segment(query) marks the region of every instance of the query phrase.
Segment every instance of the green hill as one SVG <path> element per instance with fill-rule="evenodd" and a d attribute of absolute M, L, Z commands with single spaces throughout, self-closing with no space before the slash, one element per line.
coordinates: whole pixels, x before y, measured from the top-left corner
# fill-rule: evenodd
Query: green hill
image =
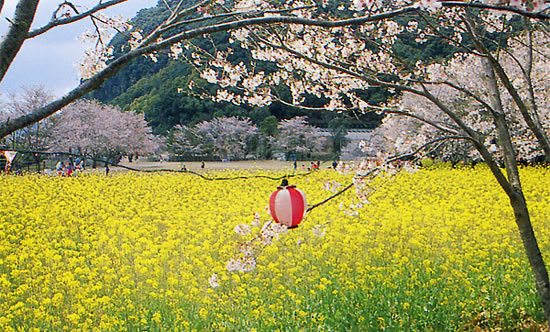
<path fill-rule="evenodd" d="M 104 103 L 115 104 L 126 110 L 133 110 L 144 113 L 146 119 L 152 127 L 155 134 L 165 134 L 176 124 L 190 125 L 219 116 L 246 116 L 257 124 L 270 114 L 280 119 L 285 119 L 300 115 L 306 115 L 311 124 L 321 127 L 329 127 L 333 118 L 346 118 L 345 125 L 351 128 L 375 128 L 380 122 L 380 117 L 375 114 L 357 115 L 336 114 L 329 112 L 306 112 L 276 103 L 264 108 L 255 108 L 245 105 L 238 106 L 228 103 L 215 103 L 210 100 L 202 99 L 187 88 L 191 79 L 202 88 L 215 93 L 215 87 L 202 80 L 192 66 L 181 60 L 172 60 L 165 52 L 157 55 L 157 63 L 146 57 L 135 60 L 113 77 L 104 83 L 102 87 L 88 96 Z M 410 35 L 403 35 L 395 46 L 399 55 L 412 63 L 419 59 L 440 58 L 453 52 L 434 39 L 419 47 Z M 144 36 L 170 14 L 163 0 L 158 3 L 156 7 L 141 10 L 131 21 L 133 26 L 142 29 Z M 379 89 L 370 89 L 362 94 L 374 103 L 385 101 L 389 94 Z M 117 57 L 128 40 L 128 33 L 119 33 L 111 42 Z M 251 59 L 249 51 L 232 45 L 234 61 L 249 63 Z M 227 47 L 229 37 L 228 33 L 218 33 L 210 36 L 219 50 Z M 204 38 L 193 41 L 198 46 L 208 50 L 212 48 L 210 40 Z M 323 101 L 316 98 L 308 98 L 308 106 L 320 106 Z M 167 0 L 168 5 L 174 6 L 177 0 Z M 269 71 L 269 64 L 259 64 Z M 197 0 L 187 0 L 188 5 Z M 338 5 L 338 0 L 331 2 Z"/>

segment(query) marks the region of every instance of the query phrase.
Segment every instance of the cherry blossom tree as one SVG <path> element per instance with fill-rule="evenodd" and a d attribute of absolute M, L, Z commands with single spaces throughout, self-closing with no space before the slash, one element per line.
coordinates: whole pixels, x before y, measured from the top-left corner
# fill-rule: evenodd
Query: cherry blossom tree
<path fill-rule="evenodd" d="M 27 114 L 45 105 L 53 99 L 53 95 L 42 86 L 28 87 L 23 88 L 23 93 L 20 95 L 11 94 L 3 112 L 1 114 L 2 118 L 6 120 Z M 4 140 L 11 148 L 19 148 L 31 150 L 37 150 L 47 148 L 49 141 L 48 129 L 53 122 L 48 119 L 21 129 L 4 138 Z"/>
<path fill-rule="evenodd" d="M 14 16 L 9 21 L 13 23 L 0 41 L 0 79 L 1 81 L 26 40 L 38 37 L 57 27 L 70 24 L 83 19 L 93 19 L 97 31 L 85 33 L 85 37 L 97 39 L 97 48 L 89 51 L 89 57 L 82 65 L 83 79 L 79 85 L 62 97 L 29 114 L 0 123 L 0 138 L 49 116 L 95 89 L 131 61 L 142 56 L 147 56 L 154 60 L 156 52 L 169 48 L 173 57 L 184 56 L 183 50 L 194 47 L 192 39 L 217 32 L 235 30 L 240 28 L 281 24 L 291 29 L 291 33 L 298 32 L 304 27 L 312 27 L 340 29 L 349 26 L 372 26 L 376 29 L 383 22 L 380 32 L 396 33 L 391 29 L 396 25 L 390 23 L 392 18 L 418 12 L 420 8 L 432 10 L 440 7 L 456 10 L 472 8 L 481 9 L 491 9 L 500 13 L 514 13 L 527 18 L 547 20 L 550 16 L 542 10 L 543 0 L 513 1 L 521 7 L 510 6 L 499 1 L 487 0 L 480 2 L 458 1 L 402 0 L 389 2 L 369 0 L 356 0 L 342 4 L 341 9 L 357 10 L 358 12 L 348 19 L 339 15 L 335 18 L 323 13 L 326 2 L 306 5 L 300 2 L 278 2 L 274 4 L 259 0 L 255 1 L 245 0 L 227 4 L 222 0 L 206 0 L 200 1 L 186 8 L 183 1 L 173 2 L 169 7 L 172 14 L 158 25 L 150 34 L 143 36 L 141 31 L 133 30 L 127 22 L 100 16 L 101 11 L 128 0 L 98 0 L 98 4 L 84 11 L 79 11 L 73 2 L 62 1 L 52 15 L 50 22 L 38 28 L 32 27 L 39 0 L 18 0 Z M 130 37 L 129 44 L 116 59 L 112 58 L 113 50 L 104 42 L 105 29 L 117 29 L 128 33 Z M 259 105 L 269 102 L 269 96 L 254 94 L 254 103 Z M 247 30 L 239 30 L 235 38 L 245 38 L 248 34 Z M 0 1 L 0 13 L 4 5 Z M 339 103 L 332 103 L 332 109 Z M 317 46 L 325 47 L 322 42 Z"/>
<path fill-rule="evenodd" d="M 95 101 L 82 100 L 65 107 L 56 119 L 56 124 L 52 131 L 53 138 L 50 149 L 54 151 L 67 151 L 86 156 L 91 156 L 94 160 L 103 159 L 113 162 L 123 156 L 152 154 L 159 146 L 158 139 L 153 136 L 142 114 L 121 111 L 117 108 L 101 104 Z"/>
<path fill-rule="evenodd" d="M 55 123 L 55 119 L 49 118 L 29 126 L 20 129 L 5 137 L 2 141 L 4 148 L 26 150 L 39 152 L 42 151 L 47 151 L 51 142 L 51 130 Z M 31 113 L 47 104 L 53 100 L 53 95 L 42 86 L 35 87 L 24 87 L 23 92 L 19 95 L 11 94 L 7 103 L 4 108 L 4 112 L 0 112 L 0 119 L 7 120 Z M 32 159 L 31 163 L 37 164 L 40 170 L 40 162 L 44 159 L 44 155 L 37 153 L 23 155 Z"/>
<path fill-rule="evenodd" d="M 452 105 L 456 112 L 461 114 L 469 126 L 475 129 L 482 137 L 496 158 L 502 159 L 502 153 L 495 141 L 498 135 L 497 129 L 492 123 L 490 114 L 481 102 L 490 104 L 490 96 L 482 58 L 473 54 L 462 54 L 457 55 L 445 64 L 432 64 L 426 68 L 427 77 L 432 83 L 425 87 L 434 95 Z M 542 130 L 543 135 L 550 133 L 550 110 L 546 103 L 547 80 L 550 51 L 547 46 L 549 39 L 541 32 L 534 31 L 526 35 L 521 35 L 511 41 L 511 47 L 500 54 L 500 62 L 508 77 L 513 78 L 515 90 L 530 104 L 533 119 Z M 386 116 L 384 124 L 376 131 L 387 139 L 390 147 L 396 152 L 403 153 L 418 144 L 441 136 L 443 131 L 425 122 L 420 122 L 414 118 L 406 118 L 398 116 L 400 112 L 396 111 L 391 115 Z M 517 111 L 511 95 L 501 85 L 500 90 L 502 106 L 505 113 L 517 159 L 528 161 L 544 157 L 544 152 L 522 114 Z M 436 106 L 421 96 L 406 92 L 401 98 L 399 104 L 402 109 L 413 110 L 413 113 L 447 128 L 456 128 L 452 121 L 438 110 Z M 473 146 L 464 142 L 451 141 L 441 147 L 439 155 L 444 158 L 452 158 L 460 154 L 464 160 L 480 158 L 479 154 Z M 476 99 L 465 96 L 465 90 L 470 94 L 477 90 Z"/>
<path fill-rule="evenodd" d="M 197 155 L 219 156 L 223 159 L 243 159 L 250 152 L 248 146 L 251 139 L 258 134 L 258 129 L 251 123 L 249 119 L 240 119 L 236 117 L 219 117 L 208 121 L 204 121 L 192 127 L 177 125 L 174 131 L 171 147 L 174 152 L 179 154 L 183 154 L 187 153 Z"/>
<path fill-rule="evenodd" d="M 375 111 L 391 116 L 386 120 L 385 129 L 403 128 L 405 132 L 394 131 L 394 150 L 410 155 L 411 151 L 447 149 L 447 153 L 457 151 L 457 145 L 448 144 L 458 140 L 469 156 L 479 158 L 486 162 L 500 186 L 508 196 L 546 315 L 550 319 L 550 286 L 547 270 L 533 230 L 517 164 L 519 158 L 531 159 L 540 155 L 550 162 L 550 146 L 548 136 L 547 110 L 544 104 L 545 69 L 547 36 L 546 25 L 532 18 L 546 11 L 547 7 L 543 1 L 517 1 L 504 4 L 496 1 L 470 2 L 425 1 L 416 2 L 414 15 L 401 2 L 369 1 L 354 1 L 350 9 L 362 14 L 391 16 L 396 10 L 410 14 L 406 24 L 387 19 L 372 21 L 359 26 L 331 28 L 299 25 L 279 25 L 275 27 L 250 27 L 233 32 L 234 39 L 241 47 L 249 48 L 254 59 L 276 63 L 278 69 L 269 73 L 256 71 L 254 66 L 248 68 L 241 63 L 235 65 L 226 60 L 231 50 L 209 55 L 201 77 L 230 89 L 219 90 L 212 99 L 261 105 L 277 100 L 301 107 L 308 94 L 327 99 L 324 109 L 335 111 Z M 417 43 L 424 43 L 434 37 L 456 49 L 453 59 L 438 64 L 433 58 L 408 64 L 393 47 L 402 35 L 414 35 Z M 359 93 L 373 87 L 383 87 L 396 97 L 383 104 L 371 104 Z M 291 102 L 279 97 L 276 88 L 283 80 L 293 94 Z M 522 28 L 517 28 L 515 13 L 521 14 Z M 302 17 L 313 17 L 313 11 L 303 10 Z M 401 120 L 394 116 L 405 117 L 413 121 Z"/>
<path fill-rule="evenodd" d="M 279 132 L 274 143 L 274 148 L 293 153 L 304 153 L 319 152 L 321 151 L 326 140 L 325 137 L 320 136 L 320 132 L 319 129 L 308 124 L 306 119 L 303 115 L 299 117 L 295 117 L 291 119 L 281 121 L 278 126 Z"/>

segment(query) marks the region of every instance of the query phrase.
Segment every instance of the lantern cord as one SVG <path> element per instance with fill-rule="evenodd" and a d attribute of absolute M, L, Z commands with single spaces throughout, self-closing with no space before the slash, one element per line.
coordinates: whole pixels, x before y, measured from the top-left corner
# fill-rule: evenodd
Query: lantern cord
<path fill-rule="evenodd" d="M 339 191 L 338 192 L 322 201 L 311 206 L 305 211 L 308 212 L 314 209 L 319 206 L 320 206 L 337 197 L 345 192 L 354 186 L 354 185 L 353 181 L 352 183 L 348 184 L 345 188 Z"/>
<path fill-rule="evenodd" d="M 320 206 L 337 197 L 344 193 L 354 186 L 355 182 L 352 182 L 349 184 L 341 190 L 337 192 L 333 195 L 327 198 L 322 201 L 311 206 L 305 211 L 308 212 L 314 209 L 319 206 Z M 380 171 L 381 167 L 380 166 L 371 170 L 365 174 L 359 174 L 355 176 L 355 179 L 361 179 L 371 176 L 369 177 L 374 177 L 378 171 Z"/>
<path fill-rule="evenodd" d="M 297 177 L 310 175 L 314 171 L 310 171 L 303 173 L 299 173 L 274 177 L 266 175 L 254 175 L 246 176 L 224 177 L 218 177 L 214 178 L 208 177 L 200 173 L 188 170 L 184 171 L 172 170 L 172 172 L 185 173 L 192 174 L 198 176 L 203 179 L 208 181 L 225 180 L 251 179 L 256 178 L 263 178 L 276 181 L 283 180 L 289 177 Z M 288 186 L 288 180 L 287 183 Z M 150 170 L 153 171 L 155 170 Z"/>
<path fill-rule="evenodd" d="M 80 154 L 68 152 L 51 152 L 10 148 L 3 146 L 5 147 L 0 147 L 0 149 L 14 151 L 21 153 L 49 155 L 64 155 L 79 158 L 83 158 L 108 165 L 112 167 L 118 167 L 127 170 L 136 172 L 149 173 L 165 172 L 168 173 L 186 173 L 195 175 L 207 181 L 224 180 L 235 180 L 244 179 L 263 178 L 275 181 L 278 181 L 287 178 L 307 176 L 313 173 L 316 169 L 310 169 L 309 171 L 301 173 L 288 174 L 288 169 L 286 174 L 282 176 L 276 177 L 265 175 L 236 176 L 234 177 L 217 177 L 213 178 L 194 171 L 188 170 L 166 169 L 167 168 L 157 169 L 139 169 L 114 163 L 110 161 Z M 330 159 L 322 160 L 322 164 L 327 163 Z"/>
<path fill-rule="evenodd" d="M 425 155 L 434 151 L 441 147 L 444 142 L 448 137 L 442 138 L 431 141 L 421 146 L 414 151 L 413 152 L 399 155 L 396 155 L 389 158 L 381 165 L 377 167 L 372 169 L 364 174 L 357 174 L 354 178 L 354 180 L 363 179 L 370 177 L 374 177 L 384 168 L 382 167 L 391 163 L 402 160 L 408 160 L 412 163 L 418 162 Z M 347 191 L 354 186 L 355 182 L 352 182 L 346 186 L 346 187 L 320 202 L 313 205 L 307 208 L 306 213 L 322 205 L 339 196 Z M 419 153 L 430 145 L 435 143 L 440 143 L 438 144 L 422 154 Z M 373 192 L 366 197 L 368 198 L 376 192 Z M 396 172 L 400 172 L 403 168 L 399 168 Z M 388 182 L 390 178 L 388 178 L 382 185 Z"/>

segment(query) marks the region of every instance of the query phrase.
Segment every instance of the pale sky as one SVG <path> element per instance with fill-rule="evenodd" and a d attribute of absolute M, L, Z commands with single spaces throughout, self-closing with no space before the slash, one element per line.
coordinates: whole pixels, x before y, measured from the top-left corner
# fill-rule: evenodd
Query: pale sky
<path fill-rule="evenodd" d="M 5 97 L 6 93 L 19 93 L 22 87 L 27 87 L 43 85 L 57 97 L 61 96 L 76 87 L 80 80 L 76 65 L 82 57 L 87 46 L 77 39 L 86 29 L 94 29 L 89 18 L 79 22 L 64 26 L 57 27 L 42 35 L 36 37 L 25 42 L 0 85 L 0 98 Z M 103 11 L 106 16 L 122 16 L 126 18 L 132 18 L 141 9 L 155 6 L 158 0 L 129 0 Z M 33 28 L 39 27 L 47 23 L 54 11 L 63 0 L 41 0 L 33 24 Z M 0 34 L 3 38 L 8 28 L 7 18 L 12 18 L 18 0 L 6 0 L 0 16 Z M 72 3 L 79 6 L 81 11 L 93 7 L 101 0 L 73 0 Z"/>

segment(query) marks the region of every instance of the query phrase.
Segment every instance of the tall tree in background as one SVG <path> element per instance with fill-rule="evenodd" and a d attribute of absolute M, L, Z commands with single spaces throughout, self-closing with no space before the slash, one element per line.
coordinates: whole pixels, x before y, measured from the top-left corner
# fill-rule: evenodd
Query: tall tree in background
<path fill-rule="evenodd" d="M 42 107 L 48 103 L 53 99 L 52 93 L 47 91 L 42 85 L 37 87 L 27 87 L 23 88 L 23 93 L 18 95 L 12 94 L 9 96 L 9 100 L 5 107 L 5 112 L 0 113 L 2 119 L 8 121 L 11 119 L 28 114 Z M 19 148 L 33 150 L 47 149 L 50 141 L 49 130 L 53 122 L 48 119 L 16 131 L 3 139 L 10 148 Z"/>
<path fill-rule="evenodd" d="M 2 143 L 5 149 L 18 149 L 34 151 L 47 151 L 52 141 L 51 130 L 55 123 L 55 119 L 49 118 L 23 128 L 16 131 L 2 139 Z M 11 119 L 27 115 L 44 106 L 53 100 L 52 93 L 48 91 L 41 85 L 36 87 L 24 87 L 22 93 L 18 95 L 13 94 L 9 96 L 9 100 L 5 106 L 4 111 L 0 113 L 0 119 L 7 121 Z M 32 160 L 26 162 L 38 165 L 38 170 L 44 156 L 38 153 L 27 154 Z"/>
<path fill-rule="evenodd" d="M 298 152 L 303 155 L 321 151 L 326 140 L 320 134 L 319 129 L 308 124 L 305 117 L 295 117 L 288 120 L 282 120 L 278 126 L 278 134 L 273 145 L 277 149 L 284 151 L 288 154 L 297 155 Z M 294 158 L 286 158 L 289 159 L 296 159 Z"/>
<path fill-rule="evenodd" d="M 503 151 L 497 147 L 498 132 L 491 115 L 483 103 L 490 104 L 491 100 L 490 81 L 487 75 L 483 57 L 472 54 L 459 53 L 443 65 L 438 63 L 432 64 L 426 68 L 426 77 L 432 84 L 425 86 L 431 93 L 448 104 L 484 139 L 484 143 L 491 148 L 496 158 L 503 159 Z M 513 87 L 529 107 L 529 115 L 541 130 L 541 135 L 547 136 L 550 131 L 550 109 L 547 104 L 548 78 L 550 71 L 550 56 L 549 37 L 540 31 L 532 31 L 509 40 L 510 47 L 499 52 L 499 62 L 507 76 L 514 81 Z M 427 142 L 434 139 L 444 137 L 444 132 L 425 122 L 421 122 L 414 118 L 403 118 L 397 111 L 392 115 L 385 116 L 384 123 L 376 132 L 387 138 L 389 143 L 388 147 L 399 153 L 404 153 L 417 146 L 419 141 Z M 545 157 L 545 153 L 513 99 L 512 95 L 500 83 L 499 92 L 502 110 L 505 114 L 517 159 L 525 161 L 539 160 Z M 439 110 L 437 106 L 425 98 L 405 91 L 399 100 L 399 105 L 404 109 L 411 110 L 415 114 L 447 128 L 456 128 L 452 120 Z M 446 159 L 462 155 L 463 160 L 481 159 L 475 147 L 465 142 L 455 142 L 451 141 L 441 147 L 437 154 Z M 476 92 L 476 99 L 465 97 L 465 91 Z"/>
<path fill-rule="evenodd" d="M 334 155 L 334 159 L 339 159 L 342 150 L 348 141 L 347 142 L 346 135 L 349 134 L 345 124 L 345 120 L 341 118 L 335 118 L 329 122 L 330 135 L 332 144 L 332 148 Z"/>
<path fill-rule="evenodd" d="M 249 148 L 249 143 L 258 133 L 256 126 L 251 123 L 249 119 L 240 119 L 236 117 L 221 117 L 208 121 L 204 121 L 192 127 L 184 126 L 176 126 L 173 135 L 171 147 L 174 152 L 180 154 L 188 154 L 208 156 L 217 156 L 223 159 L 243 159 L 250 153 Z"/>
<path fill-rule="evenodd" d="M 95 160 L 102 159 L 115 162 L 124 156 L 134 156 L 154 153 L 158 146 L 157 139 L 152 135 L 142 114 L 136 114 L 132 112 L 123 112 L 114 107 L 103 105 L 95 101 L 80 101 L 67 106 L 56 119 L 56 123 L 52 130 L 52 142 L 50 146 L 52 151 L 69 151 L 91 157 Z"/>

